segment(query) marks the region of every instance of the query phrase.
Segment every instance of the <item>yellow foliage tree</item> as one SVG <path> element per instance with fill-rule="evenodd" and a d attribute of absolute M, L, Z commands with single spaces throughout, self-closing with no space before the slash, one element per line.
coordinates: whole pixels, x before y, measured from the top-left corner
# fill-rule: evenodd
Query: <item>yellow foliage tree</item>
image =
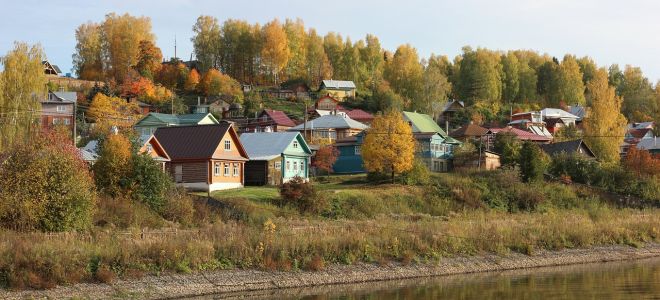
<path fill-rule="evenodd" d="M 141 118 L 139 106 L 134 102 L 128 102 L 122 98 L 114 97 L 110 97 L 100 93 L 98 93 L 93 99 L 88 112 L 89 117 L 95 120 L 96 128 L 97 132 L 106 133 L 114 126 L 121 128 L 128 128 Z"/>
<path fill-rule="evenodd" d="M 604 69 L 599 69 L 596 73 L 594 78 L 587 84 L 587 88 L 591 96 L 592 102 L 591 109 L 584 121 L 584 129 L 585 139 L 593 150 L 597 157 L 602 161 L 611 163 L 615 163 L 619 161 L 619 147 L 623 140 L 625 132 L 626 119 L 621 113 L 622 98 L 615 95 L 615 87 L 609 86 L 608 79 L 608 72 Z"/>
<path fill-rule="evenodd" d="M 278 84 L 278 75 L 287 64 L 290 56 L 290 50 L 288 47 L 288 41 L 286 33 L 281 24 L 277 19 L 276 19 L 266 24 L 263 28 L 263 47 L 261 53 L 262 59 L 268 70 L 274 78 L 276 84 Z"/>
<path fill-rule="evenodd" d="M 131 143 L 127 138 L 120 134 L 109 134 L 103 142 L 100 148 L 98 161 L 94 165 L 95 180 L 100 190 L 112 196 L 117 196 L 122 187 L 122 179 L 129 177 L 130 173 L 131 147 Z"/>
<path fill-rule="evenodd" d="M 400 112 L 392 110 L 385 114 L 377 117 L 373 120 L 371 127 L 367 132 L 362 148 L 362 154 L 365 168 L 368 172 L 385 173 L 390 173 L 394 183 L 394 175 L 409 171 L 413 167 L 415 147 L 415 141 L 413 137 L 411 126 L 404 120 Z"/>

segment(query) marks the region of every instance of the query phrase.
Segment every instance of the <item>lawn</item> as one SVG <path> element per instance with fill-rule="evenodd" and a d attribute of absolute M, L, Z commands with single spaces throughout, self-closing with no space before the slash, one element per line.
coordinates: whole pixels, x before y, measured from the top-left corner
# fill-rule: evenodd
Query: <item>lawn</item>
<path fill-rule="evenodd" d="M 212 197 L 219 199 L 244 198 L 256 202 L 270 202 L 271 200 L 279 197 L 279 193 L 277 187 L 271 186 L 261 186 L 257 187 L 253 186 L 246 186 L 248 187 L 226 190 L 216 191 L 212 193 Z"/>

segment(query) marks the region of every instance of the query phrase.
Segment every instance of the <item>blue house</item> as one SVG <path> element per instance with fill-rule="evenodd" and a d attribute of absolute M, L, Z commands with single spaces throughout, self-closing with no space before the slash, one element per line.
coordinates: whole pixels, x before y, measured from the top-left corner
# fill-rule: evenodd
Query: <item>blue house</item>
<path fill-rule="evenodd" d="M 361 147 L 365 134 L 364 130 L 362 132 L 354 136 L 337 139 L 334 145 L 338 151 L 338 156 L 336 161 L 333 166 L 333 172 L 339 174 L 349 174 L 364 173 L 363 161 L 361 153 Z"/>
<path fill-rule="evenodd" d="M 241 142 L 248 153 L 249 159 L 245 166 L 245 185 L 279 185 L 297 176 L 308 180 L 310 159 L 312 153 L 309 147 L 300 133 L 296 132 L 261 132 L 259 133 L 243 133 L 240 137 Z"/>
<path fill-rule="evenodd" d="M 461 143 L 450 137 L 444 137 L 438 133 L 430 133 L 414 133 L 413 135 L 418 144 L 416 147 L 416 156 L 424 162 L 431 171 L 436 172 L 446 172 L 452 169 L 453 148 Z"/>

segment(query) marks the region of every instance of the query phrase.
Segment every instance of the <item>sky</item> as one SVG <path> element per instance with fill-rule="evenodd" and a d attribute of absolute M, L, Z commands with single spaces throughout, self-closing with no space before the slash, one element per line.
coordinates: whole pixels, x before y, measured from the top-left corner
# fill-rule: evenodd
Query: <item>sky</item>
<path fill-rule="evenodd" d="M 0 55 L 10 50 L 15 40 L 42 44 L 49 61 L 60 66 L 64 73 L 71 72 L 73 54 L 75 50 L 75 28 L 88 21 L 99 22 L 110 12 L 150 17 L 157 42 L 165 58 L 173 57 L 175 35 L 177 42 L 177 56 L 188 60 L 192 52 L 192 27 L 199 15 L 212 15 L 222 22 L 227 19 L 240 19 L 263 24 L 275 18 L 302 18 L 307 28 L 314 27 L 321 35 L 333 31 L 355 40 L 364 38 L 367 33 L 376 34 L 385 49 L 395 50 L 398 45 L 409 43 L 414 46 L 422 57 L 427 57 L 432 53 L 454 57 L 460 53 L 463 46 L 482 47 L 497 50 L 529 49 L 561 58 L 567 53 L 592 57 L 600 67 L 616 63 L 621 66 L 630 65 L 641 67 L 647 77 L 654 82 L 660 78 L 660 37 L 660 19 L 656 16 L 660 8 L 660 1 L 634 0 L 621 1 L 601 0 L 479 0 L 447 1 L 335 0 L 331 1 L 279 0 L 230 1 L 220 0 L 36 0 L 3 0 L 3 16 L 0 20 Z"/>

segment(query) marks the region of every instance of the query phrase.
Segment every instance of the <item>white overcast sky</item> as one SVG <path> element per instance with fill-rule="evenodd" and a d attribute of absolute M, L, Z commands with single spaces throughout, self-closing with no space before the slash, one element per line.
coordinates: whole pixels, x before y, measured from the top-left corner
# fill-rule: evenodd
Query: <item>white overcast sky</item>
<path fill-rule="evenodd" d="M 176 34 L 178 43 L 178 57 L 190 58 L 192 27 L 197 17 L 202 14 L 215 16 L 221 22 L 229 18 L 241 19 L 262 24 L 274 18 L 302 18 L 307 27 L 314 27 L 321 35 L 333 30 L 356 41 L 371 32 L 379 37 L 384 48 L 393 50 L 400 44 L 411 43 L 424 58 L 433 53 L 447 55 L 452 59 L 466 45 L 502 50 L 517 49 L 531 49 L 561 58 L 564 54 L 589 55 L 602 67 L 616 62 L 622 66 L 628 64 L 640 67 L 653 82 L 660 78 L 660 17 L 660 1 L 640 0 L 615 1 L 607 0 L 579 0 L 533 1 L 501 0 L 433 1 L 410 0 L 402 1 L 378 0 L 289 1 L 159 0 L 109 0 L 103 1 L 45 0 L 2 0 L 4 13 L 0 21 L 0 55 L 10 50 L 15 40 L 42 44 L 49 59 L 65 72 L 70 72 L 75 44 L 74 31 L 79 24 L 89 21 L 101 21 L 106 13 L 112 12 L 147 16 L 151 18 L 154 33 L 165 57 L 171 57 L 174 51 L 173 42 Z"/>

